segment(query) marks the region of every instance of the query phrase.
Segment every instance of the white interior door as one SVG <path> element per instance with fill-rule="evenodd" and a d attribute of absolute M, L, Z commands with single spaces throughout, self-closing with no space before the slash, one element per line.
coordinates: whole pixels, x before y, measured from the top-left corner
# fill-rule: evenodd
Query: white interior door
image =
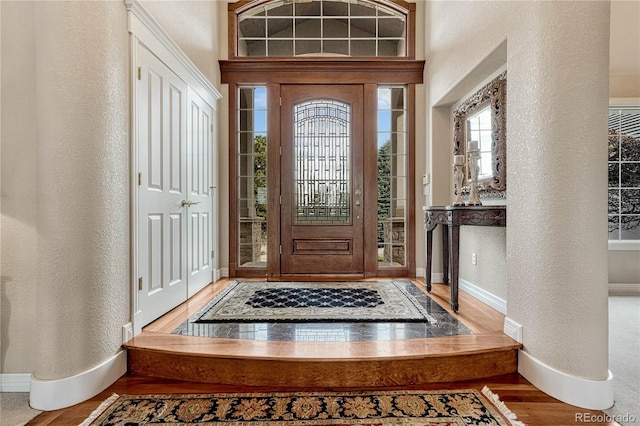
<path fill-rule="evenodd" d="M 213 188 L 211 154 L 213 130 L 213 107 L 206 102 L 193 90 L 189 88 L 188 93 L 187 169 L 188 179 L 187 222 L 188 243 L 187 250 L 188 274 L 188 297 L 192 296 L 212 281 L 212 228 Z"/>
<path fill-rule="evenodd" d="M 137 229 L 138 233 L 137 268 L 139 277 L 138 288 L 138 310 L 141 314 L 141 325 L 147 324 L 186 300 L 187 290 L 187 208 L 182 201 L 188 199 L 186 125 L 187 86 L 183 81 L 149 51 L 141 47 L 138 51 L 138 80 L 136 84 L 136 120 L 138 168 L 138 208 Z"/>

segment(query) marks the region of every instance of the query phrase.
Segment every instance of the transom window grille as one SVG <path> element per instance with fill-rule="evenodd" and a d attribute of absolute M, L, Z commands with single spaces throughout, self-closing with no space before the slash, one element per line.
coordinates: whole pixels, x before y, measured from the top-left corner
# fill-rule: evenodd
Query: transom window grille
<path fill-rule="evenodd" d="M 608 199 L 609 211 L 609 240 L 640 240 L 640 108 L 636 107 L 609 108 L 608 168 L 609 167 Z"/>
<path fill-rule="evenodd" d="M 309 224 L 328 223 L 332 224 L 351 223 L 350 196 L 351 154 L 350 105 L 341 102 L 329 100 L 314 100 L 294 105 L 294 203 L 294 222 L 298 224 Z"/>
<path fill-rule="evenodd" d="M 267 123 L 267 89 L 263 86 L 238 87 L 237 133 L 237 175 L 239 226 L 238 252 L 239 266 L 244 267 L 266 267 L 267 255 L 267 142 L 268 138 Z"/>
<path fill-rule="evenodd" d="M 378 92 L 377 142 L 378 180 L 378 268 L 402 267 L 406 265 L 406 242 L 407 220 L 408 186 L 408 153 L 407 112 L 406 91 L 405 87 L 389 87 L 379 86 Z"/>
<path fill-rule="evenodd" d="M 407 56 L 406 44 L 407 26 L 407 18 L 405 14 L 375 2 L 366 0 L 277 0 L 240 12 L 238 16 L 237 41 L 238 56 L 261 57 L 288 57 L 310 55 L 372 57 L 398 57 Z"/>

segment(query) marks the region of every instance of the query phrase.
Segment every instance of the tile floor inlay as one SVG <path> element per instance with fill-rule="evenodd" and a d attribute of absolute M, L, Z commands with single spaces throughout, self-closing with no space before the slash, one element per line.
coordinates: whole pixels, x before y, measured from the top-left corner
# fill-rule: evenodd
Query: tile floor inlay
<path fill-rule="evenodd" d="M 171 333 L 183 335 L 218 338 L 275 341 L 300 341 L 335 342 L 412 339 L 450 336 L 471 334 L 470 330 L 450 314 L 414 284 L 408 281 L 395 281 L 418 300 L 436 321 L 435 323 L 404 323 L 400 322 L 388 323 L 381 322 L 371 323 L 366 322 L 350 323 L 337 322 L 291 323 L 194 323 L 198 315 L 193 315 Z"/>

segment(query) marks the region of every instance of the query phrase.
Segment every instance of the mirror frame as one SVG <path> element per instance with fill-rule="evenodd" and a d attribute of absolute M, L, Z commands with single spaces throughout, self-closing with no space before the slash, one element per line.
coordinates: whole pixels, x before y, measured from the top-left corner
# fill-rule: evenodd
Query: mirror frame
<path fill-rule="evenodd" d="M 491 110 L 492 144 L 491 150 L 492 156 L 492 177 L 478 180 L 478 190 L 481 197 L 486 198 L 506 198 L 506 89 L 506 70 L 498 76 L 465 101 L 453 111 L 453 155 L 463 155 L 467 158 L 466 148 L 467 144 L 467 118 L 489 106 Z M 465 170 L 462 193 L 467 195 L 470 191 L 467 166 L 465 160 Z"/>

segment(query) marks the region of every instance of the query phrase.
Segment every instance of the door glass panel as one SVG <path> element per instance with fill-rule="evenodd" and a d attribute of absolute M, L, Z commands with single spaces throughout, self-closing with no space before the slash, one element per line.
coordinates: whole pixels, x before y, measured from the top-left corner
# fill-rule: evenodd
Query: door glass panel
<path fill-rule="evenodd" d="M 407 112 L 405 87 L 384 87 L 380 86 L 378 90 L 378 193 L 378 268 L 385 268 L 402 267 L 406 266 L 406 240 L 408 195 L 407 166 L 408 162 L 407 153 L 407 131 L 406 122 Z"/>
<path fill-rule="evenodd" d="M 266 267 L 267 254 L 267 121 L 266 86 L 254 86 L 252 87 L 240 87 L 238 95 L 238 139 L 237 175 L 239 225 L 238 256 L 240 267 Z"/>
<path fill-rule="evenodd" d="M 294 177 L 293 218 L 295 224 L 347 224 L 351 222 L 350 205 L 350 166 L 351 158 L 350 105 L 332 100 L 315 100 L 294 105 Z"/>

